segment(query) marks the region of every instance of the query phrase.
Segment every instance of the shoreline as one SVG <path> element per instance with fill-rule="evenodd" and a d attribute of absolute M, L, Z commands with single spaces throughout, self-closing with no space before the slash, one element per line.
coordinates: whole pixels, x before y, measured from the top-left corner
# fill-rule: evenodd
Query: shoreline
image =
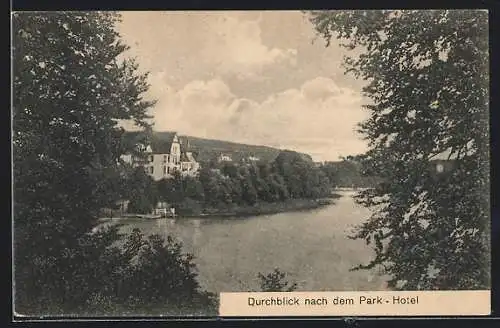
<path fill-rule="evenodd" d="M 294 199 L 283 202 L 271 203 L 258 203 L 253 206 L 239 206 L 229 209 L 212 209 L 208 212 L 204 211 L 200 213 L 179 215 L 175 218 L 181 219 L 204 218 L 202 219 L 219 218 L 243 218 L 251 216 L 256 216 L 277 214 L 281 213 L 305 211 L 315 209 L 334 204 L 334 199 L 341 197 L 332 195 L 332 197 L 316 199 Z"/>
<path fill-rule="evenodd" d="M 243 218 L 253 216 L 269 215 L 282 213 L 306 211 L 316 209 L 335 204 L 334 200 L 343 196 L 339 194 L 334 193 L 328 197 L 313 199 L 291 199 L 283 202 L 269 203 L 262 202 L 254 205 L 244 205 L 228 206 L 224 208 L 208 208 L 190 213 L 183 213 L 182 209 L 175 217 L 143 214 L 124 214 L 123 216 L 112 218 L 101 218 L 100 220 L 106 221 L 116 219 L 156 220 L 159 219 L 201 219 L 224 218 Z"/>

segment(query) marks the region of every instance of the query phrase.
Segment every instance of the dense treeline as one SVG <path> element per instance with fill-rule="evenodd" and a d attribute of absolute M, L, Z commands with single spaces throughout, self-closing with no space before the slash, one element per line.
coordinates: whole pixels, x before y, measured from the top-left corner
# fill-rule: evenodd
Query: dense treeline
<path fill-rule="evenodd" d="M 165 179 L 155 182 L 150 178 L 139 168 L 135 169 L 128 181 L 128 187 L 123 189 L 130 191 L 123 195 L 131 200 L 127 211 L 134 213 L 149 213 L 158 202 L 166 202 L 176 207 L 183 213 L 198 212 L 207 208 L 223 208 L 228 205 L 252 206 L 262 202 L 267 203 L 283 202 L 292 199 L 316 199 L 330 196 L 331 183 L 325 173 L 300 154 L 290 151 L 282 151 L 275 160 L 269 163 L 264 162 L 247 164 L 240 164 L 228 163 L 222 164 L 217 168 L 203 167 L 197 177 L 183 177 L 176 173 L 172 179 Z"/>

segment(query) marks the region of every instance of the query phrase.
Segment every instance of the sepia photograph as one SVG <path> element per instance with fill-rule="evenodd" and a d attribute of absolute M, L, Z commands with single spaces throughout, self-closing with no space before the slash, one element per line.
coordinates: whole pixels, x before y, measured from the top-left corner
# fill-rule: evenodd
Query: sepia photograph
<path fill-rule="evenodd" d="M 220 293 L 246 292 L 327 292 L 468 291 L 491 290 L 488 10 L 462 10 L 195 11 L 107 11 L 13 12 L 11 18 L 13 211 L 12 282 L 13 315 L 18 318 L 173 317 L 219 316 Z"/>

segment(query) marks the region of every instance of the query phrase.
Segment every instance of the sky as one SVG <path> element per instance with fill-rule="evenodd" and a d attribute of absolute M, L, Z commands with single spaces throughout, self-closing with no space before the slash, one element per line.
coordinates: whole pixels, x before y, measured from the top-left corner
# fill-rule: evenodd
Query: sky
<path fill-rule="evenodd" d="M 359 154 L 366 150 L 367 144 L 356 131 L 358 123 L 369 117 L 362 105 L 368 101 L 360 95 L 363 82 L 343 73 L 342 58 L 347 52 L 334 42 L 327 48 L 323 39 L 315 34 L 313 26 L 300 11 L 283 12 L 263 11 L 238 12 L 234 11 L 206 12 L 156 12 L 122 12 L 122 21 L 117 28 L 124 42 L 131 47 L 125 54 L 136 58 L 142 72 L 149 72 L 150 89 L 146 98 L 156 99 L 157 103 L 150 111 L 156 131 L 175 131 L 180 134 L 295 150 L 309 154 L 317 161 L 338 160 L 340 156 Z"/>

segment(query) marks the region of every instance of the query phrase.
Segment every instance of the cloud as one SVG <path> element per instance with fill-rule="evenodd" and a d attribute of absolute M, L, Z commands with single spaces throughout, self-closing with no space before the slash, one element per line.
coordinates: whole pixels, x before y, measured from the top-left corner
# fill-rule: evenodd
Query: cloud
<path fill-rule="evenodd" d="M 271 94 L 291 88 L 298 88 L 304 81 L 313 79 L 320 75 L 332 78 L 341 86 L 358 89 L 364 84 L 343 73 L 341 63 L 342 57 L 348 53 L 334 44 L 326 49 L 323 42 L 310 43 L 315 36 L 313 25 L 298 11 L 245 11 L 205 12 L 201 11 L 189 12 L 176 11 L 172 12 L 126 12 L 122 13 L 123 21 L 118 27 L 125 43 L 132 47 L 123 56 L 135 56 L 138 60 L 140 70 L 158 74 L 163 72 L 163 83 L 179 89 L 194 80 L 210 80 L 221 76 L 230 87 L 232 92 L 240 97 L 263 101 Z"/>
<path fill-rule="evenodd" d="M 125 12 L 123 23 L 117 27 L 123 35 L 127 44 L 132 46 L 128 54 L 139 57 L 142 65 L 145 70 L 156 72 L 160 70 L 162 65 L 169 73 L 176 72 L 186 75 L 201 74 L 200 70 L 205 70 L 204 74 L 215 74 L 219 76 L 233 76 L 241 80 L 252 79 L 258 81 L 264 79 L 261 74 L 266 67 L 277 65 L 295 66 L 297 53 L 296 48 L 271 47 L 265 44 L 261 36 L 261 19 L 236 12 L 157 12 L 153 13 Z"/>
<path fill-rule="evenodd" d="M 338 156 L 364 151 L 365 144 L 354 131 L 357 123 L 366 117 L 361 107 L 360 91 L 362 83 L 344 75 L 340 63 L 345 52 L 339 47 L 332 46 L 325 48 L 322 42 L 311 43 L 314 33 L 312 25 L 298 12 L 247 11 L 197 12 L 123 12 L 123 22 L 118 28 L 125 41 L 131 48 L 126 55 L 138 57 L 140 71 L 149 71 L 151 87 L 147 96 L 159 101 L 153 110 L 155 130 L 173 130 L 190 135 L 274 146 L 307 152 L 318 158 L 334 159 Z"/>
<path fill-rule="evenodd" d="M 339 87 L 332 79 L 321 77 L 306 81 L 299 87 L 272 94 L 261 102 L 235 96 L 225 82 L 219 78 L 207 81 L 195 80 L 176 90 L 165 84 L 159 88 L 157 83 L 154 91 L 159 97 L 159 102 L 152 112 L 155 117 L 155 129 L 159 131 L 164 130 L 174 130 L 180 133 L 195 136 L 287 148 L 309 153 L 319 159 L 335 159 L 341 155 L 363 152 L 366 148 L 366 144 L 355 131 L 358 123 L 368 117 L 361 107 L 362 100 L 359 94 L 348 88 Z M 161 74 L 153 78 L 162 81 Z"/>
<path fill-rule="evenodd" d="M 208 28 L 205 32 L 206 36 L 203 47 L 200 52 L 200 56 L 203 60 L 215 63 L 218 71 L 223 74 L 234 74 L 240 78 L 257 78 L 262 70 L 267 66 L 279 63 L 296 64 L 295 58 L 297 54 L 297 50 L 292 48 L 284 49 L 275 47 L 271 48 L 263 44 L 261 37 L 261 29 L 259 24 L 259 20 L 241 20 L 235 17 L 224 15 L 216 15 L 208 26 Z"/>

